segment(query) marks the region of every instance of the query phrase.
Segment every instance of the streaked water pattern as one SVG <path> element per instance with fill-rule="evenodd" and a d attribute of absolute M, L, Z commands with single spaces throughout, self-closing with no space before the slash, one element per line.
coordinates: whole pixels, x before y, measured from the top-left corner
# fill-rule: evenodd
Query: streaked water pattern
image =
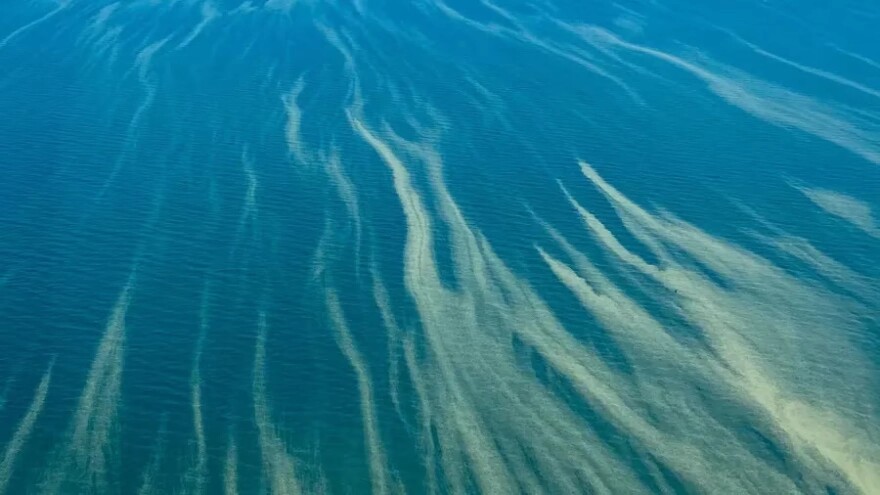
<path fill-rule="evenodd" d="M 0 493 L 68 494 L 527 493 L 880 493 L 880 42 L 880 5 L 863 1 L 522 0 L 324 0 L 7 0 L 0 10 Z"/>

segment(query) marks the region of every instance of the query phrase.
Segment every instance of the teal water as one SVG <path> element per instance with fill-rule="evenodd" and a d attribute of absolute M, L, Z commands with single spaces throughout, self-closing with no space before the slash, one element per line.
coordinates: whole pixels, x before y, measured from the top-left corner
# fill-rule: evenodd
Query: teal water
<path fill-rule="evenodd" d="M 0 4 L 0 494 L 577 493 L 880 493 L 880 54 L 880 7 L 868 1 L 627 1 L 620 2 L 419 0 L 411 2 L 277 0 L 240 2 L 231 0 L 35 0 Z"/>

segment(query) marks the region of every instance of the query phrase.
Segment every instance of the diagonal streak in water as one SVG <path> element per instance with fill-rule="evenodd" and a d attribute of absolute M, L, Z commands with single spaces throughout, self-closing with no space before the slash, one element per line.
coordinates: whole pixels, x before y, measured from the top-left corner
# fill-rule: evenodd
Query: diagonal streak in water
<path fill-rule="evenodd" d="M 48 494 L 60 493 L 64 490 L 65 482 L 75 482 L 83 491 L 103 491 L 107 490 L 108 458 L 111 453 L 112 437 L 119 405 L 124 356 L 125 320 L 134 287 L 135 275 L 133 271 L 126 285 L 121 292 L 113 309 L 93 361 L 74 416 L 71 433 L 66 443 L 49 466 L 41 491 Z"/>
<path fill-rule="evenodd" d="M 267 328 L 266 318 L 265 314 L 261 314 L 259 320 L 259 329 L 254 361 L 253 398 L 256 424 L 258 432 L 258 439 L 261 453 L 263 473 L 267 478 L 269 491 L 272 495 L 294 495 L 302 493 L 301 484 L 297 476 L 296 461 L 288 452 L 285 444 L 271 420 L 266 392 L 265 363 L 266 349 L 265 345 Z"/>
<path fill-rule="evenodd" d="M 334 328 L 338 345 L 354 370 L 357 380 L 360 397 L 361 413 L 364 423 L 364 434 L 369 456 L 369 461 L 372 484 L 372 493 L 383 495 L 389 493 L 389 478 L 387 462 L 377 422 L 375 407 L 373 403 L 373 389 L 369 371 L 363 357 L 355 344 L 342 310 L 337 293 L 332 289 L 326 289 L 326 302 Z"/>
<path fill-rule="evenodd" d="M 31 404 L 15 431 L 12 438 L 7 445 L 3 457 L 0 461 L 0 494 L 4 494 L 12 477 L 18 455 L 32 433 L 35 424 L 43 408 L 50 384 L 54 363 L 54 359 L 44 374 L 38 386 Z"/>

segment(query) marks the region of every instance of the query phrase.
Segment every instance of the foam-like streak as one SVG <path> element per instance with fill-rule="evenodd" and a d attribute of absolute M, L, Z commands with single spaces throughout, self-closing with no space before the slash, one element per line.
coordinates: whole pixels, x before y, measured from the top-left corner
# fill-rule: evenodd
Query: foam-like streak
<path fill-rule="evenodd" d="M 509 111 L 503 99 L 491 91 L 479 81 L 479 76 L 476 74 L 465 74 L 464 79 L 475 89 L 476 95 L 471 97 L 474 101 L 475 105 L 480 109 L 480 113 L 485 116 L 492 115 L 502 126 L 506 130 L 511 131 L 514 127 L 508 115 Z"/>
<path fill-rule="evenodd" d="M 235 256 L 242 244 L 244 235 L 249 225 L 252 225 L 258 213 L 258 207 L 257 194 L 260 188 L 259 178 L 254 169 L 254 164 L 249 154 L 247 149 L 242 151 L 241 161 L 242 163 L 242 174 L 245 180 L 245 189 L 242 207 L 236 227 L 236 230 L 232 247 L 231 256 Z"/>
<path fill-rule="evenodd" d="M 426 471 L 426 477 L 425 490 L 432 494 L 438 492 L 438 477 L 435 456 L 436 447 L 432 430 L 433 418 L 426 384 L 418 364 L 412 338 L 406 337 L 402 343 L 404 355 L 404 360 L 416 393 L 420 413 L 421 433 L 419 440 L 421 450 L 424 457 L 423 465 Z M 463 484 L 457 475 L 457 471 L 446 473 L 450 478 L 447 483 L 452 486 L 454 493 L 461 493 L 463 489 Z"/>
<path fill-rule="evenodd" d="M 267 0 L 264 4 L 264 8 L 271 11 L 276 11 L 281 12 L 287 14 L 298 4 L 298 0 Z"/>
<path fill-rule="evenodd" d="M 90 29 L 98 29 L 104 27 L 114 13 L 118 11 L 120 6 L 120 2 L 113 2 L 101 8 L 94 17 L 90 25 Z"/>
<path fill-rule="evenodd" d="M 424 337 L 425 352 L 421 358 L 409 338 L 404 345 L 407 368 L 417 393 L 425 437 L 422 441 L 429 478 L 436 479 L 436 489 L 445 485 L 456 494 L 476 489 L 488 493 L 536 492 L 555 491 L 572 493 L 587 490 L 611 494 L 611 487 L 633 491 L 642 485 L 626 463 L 612 456 L 595 432 L 521 362 L 511 344 L 514 338 L 539 334 L 551 327 L 564 334 L 560 324 L 527 285 L 509 273 L 482 237 L 469 227 L 443 184 L 439 156 L 428 146 L 404 141 L 386 126 L 383 133 L 393 145 L 364 123 L 359 100 L 350 106 L 349 119 L 355 132 L 371 146 L 392 172 L 393 181 L 407 221 L 407 237 L 404 254 L 404 282 L 418 309 Z M 457 288 L 449 288 L 441 281 L 433 248 L 433 220 L 411 179 L 397 148 L 410 160 L 427 166 L 442 220 L 450 229 Z M 438 450 L 441 471 L 433 472 L 434 449 Z"/>
<path fill-rule="evenodd" d="M 223 477 L 224 491 L 224 495 L 237 495 L 238 491 L 237 445 L 231 434 L 228 443 L 224 467 L 224 473 Z"/>
<path fill-rule="evenodd" d="M 880 63 L 872 59 L 856 53 L 848 51 L 836 46 L 833 47 L 841 53 L 861 62 L 867 65 L 876 69 L 880 69 Z"/>
<path fill-rule="evenodd" d="M 870 205 L 851 196 L 838 192 L 819 188 L 797 187 L 801 192 L 816 205 L 829 214 L 840 218 L 850 223 L 872 237 L 880 239 L 880 225 L 875 219 Z"/>
<path fill-rule="evenodd" d="M 162 491 L 157 487 L 159 474 L 165 454 L 165 448 L 166 426 L 167 420 L 164 415 L 162 420 L 156 440 L 152 457 L 149 464 L 145 469 L 141 477 L 141 484 L 138 490 L 138 495 L 158 495 Z"/>
<path fill-rule="evenodd" d="M 77 44 L 85 45 L 92 59 L 96 61 L 103 59 L 111 67 L 117 59 L 119 47 L 118 41 L 123 28 L 119 26 L 107 26 L 110 20 L 120 7 L 120 2 L 115 2 L 102 7 L 94 16 L 89 24 L 84 30 Z M 86 66 L 91 67 L 94 63 Z"/>
<path fill-rule="evenodd" d="M 806 239 L 787 234 L 778 229 L 772 229 L 776 236 L 770 236 L 754 233 L 754 237 L 762 242 L 775 248 L 779 251 L 797 259 L 811 267 L 814 271 L 830 282 L 865 301 L 873 301 L 880 300 L 880 291 L 872 279 L 856 272 L 847 266 L 822 252 Z"/>
<path fill-rule="evenodd" d="M 106 67 L 113 67 L 118 59 L 119 53 L 119 39 L 124 29 L 118 26 L 106 30 L 106 32 L 99 34 L 88 49 L 92 55 L 94 62 L 83 67 L 86 68 L 91 68 L 103 60 Z"/>
<path fill-rule="evenodd" d="M 145 89 L 147 93 L 144 101 L 134 114 L 130 124 L 130 128 L 140 121 L 141 116 L 151 104 L 155 94 L 155 90 L 154 85 L 149 77 L 153 58 L 170 40 L 170 36 L 149 44 L 136 54 L 133 70 L 137 73 L 138 80 Z"/>
<path fill-rule="evenodd" d="M 115 427 L 120 395 L 124 358 L 125 320 L 134 286 L 134 270 L 125 287 L 121 292 L 113 309 L 104 334 L 99 344 L 74 416 L 71 435 L 66 444 L 51 464 L 42 488 L 43 492 L 49 494 L 65 492 L 65 482 L 77 483 L 77 491 L 88 492 L 102 492 L 107 490 L 107 467 L 112 448 L 111 442 Z"/>
<path fill-rule="evenodd" d="M 0 40 L 0 50 L 6 46 L 12 41 L 24 33 L 50 19 L 63 10 L 69 5 L 69 0 L 64 0 L 59 2 L 58 1 L 58 6 L 44 15 L 16 29 Z"/>
<path fill-rule="evenodd" d="M 367 447 L 372 485 L 372 494 L 387 494 L 389 490 L 389 476 L 387 462 L 377 422 L 375 407 L 373 403 L 373 389 L 369 371 L 366 362 L 355 344 L 344 315 L 336 293 L 333 289 L 326 289 L 326 302 L 331 319 L 336 332 L 336 339 L 340 348 L 354 370 L 357 379 L 360 398 L 361 414 L 363 419 L 365 442 Z"/>
<path fill-rule="evenodd" d="M 301 127 L 302 123 L 302 110 L 298 103 L 299 97 L 305 87 L 305 80 L 301 76 L 290 91 L 282 97 L 286 112 L 287 119 L 285 131 L 288 148 L 295 158 L 301 164 L 308 164 L 315 159 L 323 164 L 325 170 L 336 189 L 347 210 L 349 218 L 353 224 L 355 253 L 355 274 L 360 277 L 360 262 L 363 230 L 358 197 L 355 187 L 351 180 L 346 174 L 337 150 L 332 148 L 328 154 L 320 152 L 313 156 L 302 143 Z M 321 28 L 330 43 L 337 47 L 346 57 L 346 66 L 350 67 L 353 61 L 341 41 L 335 33 L 325 28 Z"/>
<path fill-rule="evenodd" d="M 325 168 L 339 195 L 346 207 L 347 212 L 350 219 L 353 224 L 355 247 L 355 271 L 359 276 L 363 229 L 360 211 L 360 205 L 356 189 L 350 178 L 346 174 L 341 161 L 337 152 L 334 150 L 328 157 L 322 160 L 324 162 Z"/>
<path fill-rule="evenodd" d="M 856 324 L 844 309 L 857 303 L 842 300 L 821 288 L 794 278 L 760 257 L 715 238 L 680 220 L 649 214 L 603 180 L 589 165 L 581 164 L 584 173 L 614 206 L 628 230 L 639 238 L 650 238 L 695 260 L 731 285 L 723 288 L 701 272 L 655 249 L 660 265 L 652 265 L 625 247 L 594 215 L 585 216 L 586 223 L 601 244 L 622 263 L 665 287 L 672 306 L 702 334 L 712 350 L 711 356 L 728 371 L 742 401 L 774 425 L 804 474 L 810 474 L 801 481 L 815 487 L 840 483 L 836 476 L 842 476 L 846 485 L 870 494 L 880 489 L 880 455 L 876 422 L 871 419 L 876 403 L 862 401 L 863 391 L 871 389 L 875 370 L 845 338 Z M 837 369 L 833 376 L 823 370 Z"/>
<path fill-rule="evenodd" d="M 732 493 L 760 484 L 778 493 L 795 491 L 793 484 L 750 453 L 733 434 L 717 424 L 707 411 L 702 411 L 694 390 L 704 383 L 712 383 L 716 392 L 732 387 L 718 366 L 714 366 L 667 333 L 660 324 L 636 302 L 616 287 L 580 253 L 567 246 L 566 250 L 576 261 L 583 277 L 542 250 L 540 254 L 559 280 L 575 294 L 582 305 L 594 315 L 620 344 L 628 359 L 637 364 L 632 376 L 616 375 L 595 362 L 589 365 L 590 370 L 573 368 L 569 375 L 592 402 L 603 406 L 608 420 L 627 432 L 632 442 L 640 444 L 684 480 L 709 492 Z M 570 353 L 569 360 L 584 360 L 585 353 Z M 641 397 L 645 402 L 632 401 L 627 397 Z M 716 443 L 724 445 L 724 449 L 714 448 Z"/>
<path fill-rule="evenodd" d="M 15 431 L 12 438 L 7 445 L 4 455 L 0 463 L 0 494 L 5 493 L 12 476 L 18 455 L 32 433 L 34 426 L 42 410 L 49 387 L 53 368 L 51 363 L 43 376 L 38 386 L 31 404 Z"/>
<path fill-rule="evenodd" d="M 392 172 L 395 186 L 406 215 L 408 230 L 405 256 L 408 285 L 415 287 L 439 287 L 439 279 L 433 268 L 433 257 L 431 253 L 431 230 L 427 212 L 418 195 L 414 193 L 407 170 L 388 145 L 367 128 L 355 115 L 351 114 L 350 119 L 354 129 L 380 156 Z M 497 453 L 488 450 L 489 440 L 473 410 L 465 404 L 461 396 L 460 385 L 447 365 L 441 373 L 451 389 L 450 406 L 457 412 L 450 420 L 456 422 L 442 429 L 444 436 L 456 443 L 463 442 L 462 447 L 472 461 L 480 486 L 488 491 L 496 482 L 496 489 L 513 489 L 510 475 L 502 464 Z M 461 470 L 460 462 L 451 463 L 446 455 L 446 471 L 453 473 Z M 453 438 L 460 436 L 462 431 L 468 431 L 470 435 L 459 440 Z M 425 294 L 416 293 L 417 300 L 424 300 Z"/>
<path fill-rule="evenodd" d="M 265 314 L 260 314 L 259 331 L 255 353 L 254 366 L 253 396 L 256 422 L 262 461 L 263 473 L 267 478 L 269 492 L 273 495 L 294 495 L 302 493 L 301 484 L 297 476 L 296 463 L 294 459 L 287 451 L 285 444 L 271 420 L 265 387 L 265 356 L 266 352 L 265 345 L 267 327 Z"/>
<path fill-rule="evenodd" d="M 622 10 L 622 13 L 617 16 L 612 22 L 616 27 L 629 33 L 635 35 L 640 35 L 643 33 L 646 23 L 644 16 L 619 4 L 615 4 L 615 8 Z"/>
<path fill-rule="evenodd" d="M 252 1 L 248 0 L 240 4 L 236 7 L 226 12 L 229 15 L 248 14 L 260 11 L 260 9 L 254 5 Z"/>
<path fill-rule="evenodd" d="M 246 153 L 243 153 L 242 164 L 247 186 L 245 197 L 245 201 L 242 216 L 240 223 L 247 220 L 256 214 L 257 205 L 256 200 L 256 194 L 259 184 L 258 179 L 253 169 L 253 165 L 246 155 Z"/>
<path fill-rule="evenodd" d="M 305 165 L 309 163 L 308 156 L 302 142 L 301 129 L 302 111 L 298 103 L 298 99 L 305 86 L 304 79 L 300 76 L 291 90 L 282 97 L 282 101 L 284 105 L 287 117 L 286 128 L 286 139 L 288 148 L 300 165 Z"/>
<path fill-rule="evenodd" d="M 196 440 L 196 464 L 194 467 L 194 480 L 193 493 L 203 493 L 207 472 L 206 444 L 203 421 L 201 397 L 201 380 L 197 368 L 193 375 L 191 387 L 193 420 Z"/>
<path fill-rule="evenodd" d="M 371 268 L 373 284 L 373 296 L 388 335 L 387 349 L 389 369 L 389 391 L 395 410 L 402 419 L 403 417 L 400 400 L 399 388 L 400 360 L 400 351 L 402 344 L 403 333 L 391 309 L 391 301 L 384 283 L 377 268 L 374 264 Z"/>
<path fill-rule="evenodd" d="M 195 464 L 190 468 L 189 483 L 187 493 L 203 494 L 207 476 L 207 451 L 202 408 L 202 395 L 201 362 L 203 349 L 208 327 L 208 321 L 207 308 L 209 300 L 209 292 L 207 287 L 202 296 L 199 333 L 190 380 L 191 407 L 196 447 Z"/>
<path fill-rule="evenodd" d="M 114 183 L 126 160 L 130 158 L 136 147 L 135 137 L 140 123 L 143 117 L 153 104 L 156 96 L 156 84 L 150 78 L 150 71 L 153 57 L 170 41 L 170 36 L 144 47 L 136 56 L 132 71 L 136 72 L 144 93 L 144 98 L 133 114 L 129 122 L 123 151 L 117 159 L 114 166 L 97 196 L 98 201 L 103 199 L 107 192 Z"/>
<path fill-rule="evenodd" d="M 183 40 L 177 45 L 176 50 L 180 50 L 185 48 L 191 44 L 194 40 L 198 38 L 204 29 L 219 16 L 219 12 L 215 6 L 209 1 L 205 1 L 200 8 L 201 20 L 190 32 L 184 40 Z"/>
<path fill-rule="evenodd" d="M 830 72 L 820 69 L 803 65 L 765 50 L 762 48 L 735 35 L 731 34 L 732 37 L 750 49 L 755 53 L 808 74 L 845 86 L 863 93 L 870 96 L 880 98 L 880 91 Z"/>
<path fill-rule="evenodd" d="M 468 17 L 441 0 L 430 2 L 431 6 L 450 18 L 492 36 L 499 36 L 508 38 L 533 47 L 582 67 L 592 73 L 609 81 L 617 86 L 636 103 L 644 104 L 640 95 L 622 80 L 594 62 L 586 51 L 567 44 L 555 42 L 533 32 L 513 15 L 491 2 L 482 0 L 482 5 L 491 10 L 513 25 L 516 29 L 508 28 L 499 24 L 485 24 Z"/>
<path fill-rule="evenodd" d="M 89 24 L 84 31 L 84 35 L 85 41 L 93 42 L 95 38 L 101 38 L 107 29 L 107 24 L 114 13 L 118 11 L 120 6 L 119 2 L 114 2 L 101 8 Z"/>
<path fill-rule="evenodd" d="M 880 164 L 880 129 L 873 123 L 842 107 L 836 107 L 752 76 L 736 69 L 717 63 L 711 63 L 720 68 L 716 71 L 659 50 L 628 42 L 601 28 L 588 29 L 588 35 L 594 42 L 620 48 L 652 57 L 666 62 L 693 75 L 706 83 L 709 89 L 729 103 L 761 119 L 781 127 L 793 127 L 844 148 L 874 164 Z"/>

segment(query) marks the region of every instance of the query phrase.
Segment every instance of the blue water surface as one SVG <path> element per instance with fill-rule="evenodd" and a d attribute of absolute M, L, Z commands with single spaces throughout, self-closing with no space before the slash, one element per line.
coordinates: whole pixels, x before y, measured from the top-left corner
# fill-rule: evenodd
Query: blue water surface
<path fill-rule="evenodd" d="M 0 493 L 90 494 L 499 493 L 880 493 L 880 45 L 877 40 L 880 7 L 867 1 L 623 1 L 419 0 L 412 2 L 277 0 L 35 0 L 0 7 Z"/>

